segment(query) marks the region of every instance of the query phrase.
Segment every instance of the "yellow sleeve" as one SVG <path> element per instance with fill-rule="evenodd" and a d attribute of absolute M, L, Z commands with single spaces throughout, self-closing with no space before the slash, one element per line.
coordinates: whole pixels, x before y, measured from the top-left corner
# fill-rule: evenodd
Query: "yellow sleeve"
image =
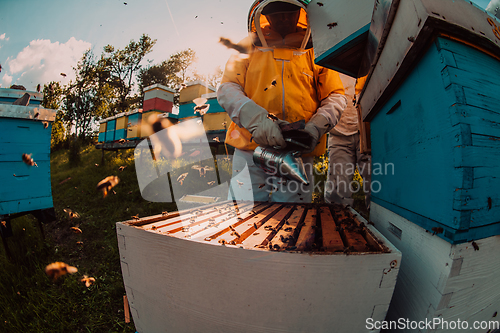
<path fill-rule="evenodd" d="M 339 75 L 338 72 L 319 66 L 318 65 L 319 70 L 317 82 L 317 88 L 318 100 L 321 101 L 329 96 L 330 94 L 335 93 L 345 95 L 345 90 Z"/>

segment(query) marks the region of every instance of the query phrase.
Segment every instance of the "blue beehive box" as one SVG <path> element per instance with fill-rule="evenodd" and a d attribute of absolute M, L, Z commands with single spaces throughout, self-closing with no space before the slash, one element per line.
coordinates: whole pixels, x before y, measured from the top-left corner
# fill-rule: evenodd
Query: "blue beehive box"
<path fill-rule="evenodd" d="M 114 141 L 115 139 L 115 129 L 116 119 L 111 120 L 107 121 L 106 126 L 106 132 L 105 141 L 107 142 Z"/>
<path fill-rule="evenodd" d="M 1 145 L 0 154 L 0 208 L 0 216 L 50 208 L 53 207 L 51 188 L 50 165 L 50 153 L 51 123 L 55 118 L 56 111 L 35 106 L 24 106 L 4 104 L 0 104 L 0 141 Z M 22 158 L 23 154 L 29 154 L 37 166 L 31 166 L 24 163 Z M 9 93 L 9 89 L 0 89 L 0 96 L 3 96 L 5 92 Z"/>
<path fill-rule="evenodd" d="M 500 177 L 500 83 L 497 78 L 500 73 L 500 61 L 468 45 L 445 38 L 437 38 L 415 68 L 396 92 L 371 122 L 372 136 L 372 153 L 374 162 L 372 180 L 380 182 L 380 191 L 372 195 L 373 201 L 430 230 L 440 227 L 444 228 L 444 237 L 453 243 L 488 237 L 500 233 Z M 379 173 L 374 167 L 382 167 Z"/>

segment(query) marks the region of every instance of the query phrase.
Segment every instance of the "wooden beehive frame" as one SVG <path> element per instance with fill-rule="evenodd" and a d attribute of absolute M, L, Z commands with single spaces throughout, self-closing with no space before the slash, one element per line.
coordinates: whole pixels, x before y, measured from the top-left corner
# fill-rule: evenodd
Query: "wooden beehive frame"
<path fill-rule="evenodd" d="M 257 203 L 237 203 L 230 201 L 226 201 L 180 212 L 175 212 L 124 222 L 130 225 L 152 232 L 175 237 L 210 243 L 221 246 L 234 246 L 249 249 L 272 251 L 298 251 L 302 252 L 350 254 L 390 252 L 373 235 L 367 227 L 354 212 L 339 205 L 311 204 L 274 203 L 261 202 Z"/>

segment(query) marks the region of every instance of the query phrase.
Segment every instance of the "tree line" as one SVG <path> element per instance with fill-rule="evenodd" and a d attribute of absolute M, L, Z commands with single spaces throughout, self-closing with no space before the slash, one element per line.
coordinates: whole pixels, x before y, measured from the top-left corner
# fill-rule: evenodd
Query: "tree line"
<path fill-rule="evenodd" d="M 59 82 L 53 81 L 44 85 L 43 92 L 44 96 L 42 104 L 43 107 L 57 110 L 56 118 L 52 126 L 52 138 L 51 145 L 53 149 L 68 147 L 70 137 L 83 143 L 92 141 L 96 134 L 96 124 L 98 120 L 112 116 L 119 113 L 142 107 L 144 88 L 150 85 L 158 83 L 175 90 L 174 104 L 178 104 L 178 94 L 183 84 L 192 80 L 202 80 L 215 87 L 222 77 L 222 70 L 218 67 L 215 74 L 206 76 L 198 74 L 193 68 L 197 59 L 195 52 L 191 49 L 184 50 L 171 55 L 169 59 L 157 64 L 142 65 L 146 55 L 152 52 L 156 40 L 143 33 L 138 42 L 131 40 L 129 44 L 122 49 L 117 49 L 111 45 L 106 45 L 100 57 L 96 57 L 90 49 L 86 51 L 73 69 L 76 75 L 75 79 L 64 85 Z"/>

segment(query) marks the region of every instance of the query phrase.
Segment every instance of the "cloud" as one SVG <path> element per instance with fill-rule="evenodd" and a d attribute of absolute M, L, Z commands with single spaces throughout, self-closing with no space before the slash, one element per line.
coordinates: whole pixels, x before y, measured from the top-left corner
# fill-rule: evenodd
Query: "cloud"
<path fill-rule="evenodd" d="M 23 85 L 29 90 L 34 89 L 38 83 L 43 85 L 52 81 L 61 81 L 62 84 L 67 84 L 70 79 L 74 79 L 73 67 L 76 67 L 77 63 L 83 55 L 84 51 L 91 47 L 91 43 L 76 39 L 72 37 L 65 43 L 53 42 L 45 39 L 32 40 L 29 45 L 19 52 L 16 58 L 7 62 L 10 74 L 17 78 L 14 83 Z M 61 76 L 60 73 L 66 73 L 66 77 Z"/>
<path fill-rule="evenodd" d="M 2 87 L 6 88 L 10 87 L 13 77 L 6 74 L 4 74 L 4 76 L 2 78 L 2 84 L 1 82 L 0 87 Z"/>
<path fill-rule="evenodd" d="M 6 38 L 6 33 L 2 33 L 4 34 L 0 35 L 0 40 L 4 40 L 8 41 L 9 39 L 9 37 Z"/>

